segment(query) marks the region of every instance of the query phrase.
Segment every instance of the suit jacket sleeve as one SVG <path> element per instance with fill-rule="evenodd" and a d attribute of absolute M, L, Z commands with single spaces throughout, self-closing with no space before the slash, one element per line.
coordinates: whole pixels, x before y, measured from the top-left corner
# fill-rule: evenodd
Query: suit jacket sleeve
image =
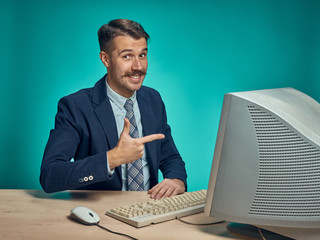
<path fill-rule="evenodd" d="M 161 148 L 160 152 L 161 156 L 160 161 L 160 165 L 159 167 L 162 173 L 164 178 L 168 178 L 171 179 L 176 178 L 181 180 L 185 183 L 186 191 L 187 189 L 187 176 L 185 168 L 185 164 L 180 155 L 177 149 L 171 134 L 171 129 L 167 122 L 167 117 L 165 107 L 162 101 L 161 100 L 163 112 L 162 115 L 162 126 L 163 134 L 165 135 L 165 139 L 161 141 Z"/>
<path fill-rule="evenodd" d="M 58 104 L 58 111 L 56 115 L 55 128 L 51 130 L 48 142 L 46 146 L 41 167 L 40 182 L 45 192 L 53 192 L 71 189 L 77 189 L 96 182 L 100 182 L 104 180 L 108 180 L 107 167 L 106 152 L 101 152 L 94 155 L 83 158 L 76 161 L 70 161 L 77 153 L 80 137 L 83 133 L 78 120 L 79 111 L 70 97 L 65 97 L 60 100 Z"/>

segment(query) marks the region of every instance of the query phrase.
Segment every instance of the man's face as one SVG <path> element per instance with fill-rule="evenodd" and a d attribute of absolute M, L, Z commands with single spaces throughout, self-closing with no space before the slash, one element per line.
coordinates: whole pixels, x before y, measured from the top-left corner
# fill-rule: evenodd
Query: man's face
<path fill-rule="evenodd" d="M 108 74 L 108 78 L 107 80 L 110 87 L 116 92 L 121 95 L 125 97 L 130 97 L 137 90 L 141 87 L 146 74 L 147 69 L 148 65 L 147 54 L 147 42 L 145 38 L 141 38 L 137 40 L 129 36 L 119 36 L 113 39 L 111 53 L 107 53 L 101 52 L 100 57 L 102 61 L 107 68 Z"/>

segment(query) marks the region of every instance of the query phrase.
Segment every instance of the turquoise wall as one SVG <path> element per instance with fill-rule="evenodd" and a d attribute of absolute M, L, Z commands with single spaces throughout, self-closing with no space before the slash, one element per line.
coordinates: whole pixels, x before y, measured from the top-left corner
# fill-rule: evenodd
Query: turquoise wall
<path fill-rule="evenodd" d="M 174 1 L 162 0 L 160 4 L 152 1 L 80 1 L 11 1 L 0 2 L 1 42 L 0 66 L 1 70 L 0 103 L 1 110 L 0 139 L 0 188 L 40 188 L 38 180 L 42 155 L 50 130 L 53 126 L 58 100 L 62 97 L 84 87 L 91 87 L 106 72 L 98 56 L 99 50 L 96 32 L 101 25 L 114 18 L 127 18 L 140 22 L 151 36 L 149 47 L 149 71 L 144 84 L 155 88 L 160 92 L 166 104 L 168 117 L 178 149 L 186 163 L 188 173 L 189 190 L 207 188 L 222 103 L 223 95 L 228 92 L 284 87 L 292 87 L 302 91 L 320 101 L 320 1 L 277 0 L 191 1 Z"/>

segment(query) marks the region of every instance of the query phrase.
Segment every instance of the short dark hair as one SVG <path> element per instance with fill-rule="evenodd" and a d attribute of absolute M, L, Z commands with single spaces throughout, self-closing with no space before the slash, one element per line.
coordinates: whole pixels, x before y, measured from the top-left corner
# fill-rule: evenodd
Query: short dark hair
<path fill-rule="evenodd" d="M 118 36 L 129 36 L 135 39 L 145 38 L 148 42 L 149 36 L 140 24 L 131 20 L 125 19 L 116 19 L 111 21 L 107 24 L 103 24 L 98 31 L 98 37 L 100 48 L 101 51 L 110 52 L 111 48 L 111 43 L 114 38 Z"/>

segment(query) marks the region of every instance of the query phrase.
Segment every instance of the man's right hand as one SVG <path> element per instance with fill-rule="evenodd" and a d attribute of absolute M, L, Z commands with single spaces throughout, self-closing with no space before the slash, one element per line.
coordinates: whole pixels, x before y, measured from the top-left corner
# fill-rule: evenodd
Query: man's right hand
<path fill-rule="evenodd" d="M 125 118 L 124 121 L 124 127 L 117 144 L 115 148 L 107 152 L 107 156 L 109 164 L 111 170 L 122 164 L 126 164 L 135 161 L 143 156 L 144 144 L 156 140 L 160 140 L 166 137 L 162 134 L 153 134 L 139 138 L 132 138 L 129 134 L 130 125 L 130 121 Z"/>

